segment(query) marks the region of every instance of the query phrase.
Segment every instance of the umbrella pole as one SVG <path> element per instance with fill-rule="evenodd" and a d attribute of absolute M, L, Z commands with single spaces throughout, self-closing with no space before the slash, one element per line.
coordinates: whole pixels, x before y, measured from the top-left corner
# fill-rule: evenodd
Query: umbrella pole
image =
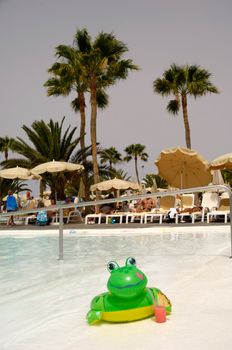
<path fill-rule="evenodd" d="M 183 171 L 181 171 L 181 189 L 183 189 Z"/>
<path fill-rule="evenodd" d="M 17 201 L 18 207 L 20 207 L 19 194 L 19 185 L 18 181 L 19 183 L 19 179 L 17 176 L 16 181 L 16 187 L 17 197 Z"/>
<path fill-rule="evenodd" d="M 120 195 L 120 190 L 115 190 L 115 194 L 114 192 L 115 197 L 119 197 Z M 119 202 L 116 202 L 116 209 L 120 208 L 119 207 Z"/>

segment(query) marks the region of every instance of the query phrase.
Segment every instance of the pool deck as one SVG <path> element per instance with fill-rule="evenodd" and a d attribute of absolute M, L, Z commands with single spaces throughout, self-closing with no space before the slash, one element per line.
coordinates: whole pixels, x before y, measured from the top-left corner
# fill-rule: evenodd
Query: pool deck
<path fill-rule="evenodd" d="M 123 229 L 153 228 L 151 227 L 157 228 L 170 227 L 168 228 L 176 227 L 174 228 L 193 227 L 191 228 L 198 227 L 205 227 L 203 228 L 211 227 L 226 226 L 224 227 L 230 226 L 230 223 L 219 222 L 215 222 L 207 224 L 206 222 L 196 222 L 193 224 L 189 222 L 179 223 L 178 224 L 172 223 L 164 223 L 160 224 L 156 223 L 149 223 L 145 224 L 135 223 L 124 224 L 126 223 L 118 224 L 119 223 L 111 224 L 104 224 L 106 223 L 98 224 L 92 224 L 76 223 L 64 224 L 63 229 L 66 230 L 73 230 L 71 229 L 80 230 L 100 230 Z M 53 230 L 59 230 L 59 225 L 52 225 L 54 224 L 44 226 L 32 225 L 33 224 L 25 225 L 17 224 L 12 226 L 8 226 L 4 224 L 0 224 L 0 231 L 21 231 L 42 230 L 40 231 Z"/>

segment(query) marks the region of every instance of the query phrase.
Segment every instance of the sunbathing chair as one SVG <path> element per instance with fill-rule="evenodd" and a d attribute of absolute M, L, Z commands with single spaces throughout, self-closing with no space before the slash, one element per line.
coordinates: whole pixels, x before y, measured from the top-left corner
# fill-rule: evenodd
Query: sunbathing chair
<path fill-rule="evenodd" d="M 63 219 L 64 223 L 69 224 L 67 223 L 74 222 L 83 222 L 83 219 L 80 211 L 76 209 L 74 209 L 65 214 L 63 211 Z M 59 221 L 59 214 L 57 211 L 56 215 L 53 215 L 52 217 L 51 224 L 57 224 Z"/>
<path fill-rule="evenodd" d="M 136 219 L 139 219 L 141 225 L 143 222 L 143 221 L 145 213 L 141 212 L 140 213 L 132 212 L 127 212 L 129 213 L 125 213 L 126 217 L 126 223 L 127 225 L 130 221 L 131 223 L 135 222 Z"/>
<path fill-rule="evenodd" d="M 71 211 L 70 211 L 67 217 L 66 216 L 67 221 L 66 222 L 67 224 L 71 222 L 83 222 L 83 219 L 80 211 L 76 209 L 75 209 Z"/>
<path fill-rule="evenodd" d="M 176 197 L 171 195 L 166 195 L 168 196 L 164 196 L 160 197 L 159 203 L 159 207 L 152 210 L 151 212 L 147 213 L 143 213 L 144 215 L 144 223 L 148 223 L 147 222 L 149 218 L 151 223 L 152 221 L 153 223 L 154 219 L 158 219 L 160 224 L 162 224 L 163 219 L 167 214 L 170 210 L 170 209 L 175 207 L 176 203 Z"/>
<path fill-rule="evenodd" d="M 193 220 L 193 224 L 195 222 L 196 218 L 200 218 L 203 223 L 207 213 L 218 209 L 220 200 L 219 194 L 216 192 L 206 192 L 204 193 L 203 193 L 201 205 L 202 209 L 203 210 L 198 212 L 192 213 Z"/>
<path fill-rule="evenodd" d="M 102 219 L 107 217 L 105 216 L 107 215 L 100 213 L 98 214 L 89 214 L 85 216 L 85 224 L 95 224 L 96 220 L 98 224 L 101 224 L 102 223 Z"/>
<path fill-rule="evenodd" d="M 184 219 L 184 217 L 189 217 L 189 215 L 192 219 L 192 224 L 193 222 L 193 217 L 191 213 L 191 211 L 194 207 L 194 202 L 195 198 L 194 194 L 190 193 L 191 194 L 184 194 L 181 196 L 180 209 L 181 211 L 184 210 L 184 212 L 177 213 L 175 218 L 175 222 L 178 223 L 179 221 L 181 222 L 185 222 Z M 189 212 L 188 210 L 189 208 Z"/>
<path fill-rule="evenodd" d="M 127 213 L 125 212 L 114 212 L 116 213 L 106 214 L 106 224 L 113 223 L 117 223 L 122 224 L 123 220 L 123 217 L 127 215 Z"/>
<path fill-rule="evenodd" d="M 18 224 L 27 225 L 30 223 L 35 223 L 36 221 L 36 214 L 28 213 L 27 214 L 23 214 L 18 216 L 15 216 L 15 224 Z M 27 211 L 31 210 L 36 209 L 37 205 L 37 203 L 35 199 L 30 199 L 26 204 L 20 211 Z"/>
<path fill-rule="evenodd" d="M 221 197 L 219 206 L 217 210 L 213 210 L 207 213 L 207 223 L 208 223 L 214 219 L 212 218 L 216 219 L 217 216 L 224 216 L 224 222 L 227 223 L 227 220 L 230 213 L 230 199 L 228 198 L 222 198 Z"/>
<path fill-rule="evenodd" d="M 183 194 L 181 197 L 181 205 L 182 209 L 191 208 L 195 207 L 194 206 L 194 198 L 195 198 L 194 194 L 190 193 L 191 194 Z"/>

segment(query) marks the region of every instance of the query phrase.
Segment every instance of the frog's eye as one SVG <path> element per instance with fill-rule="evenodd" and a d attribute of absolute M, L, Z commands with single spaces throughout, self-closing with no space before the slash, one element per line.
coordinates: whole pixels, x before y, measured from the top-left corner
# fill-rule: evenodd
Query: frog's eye
<path fill-rule="evenodd" d="M 126 266 L 136 266 L 136 260 L 132 257 L 128 257 L 130 258 L 127 258 L 126 262 Z"/>
<path fill-rule="evenodd" d="M 119 266 L 115 261 L 111 261 L 107 264 L 107 268 L 109 272 L 113 272 L 111 271 L 116 270 L 120 267 Z"/>

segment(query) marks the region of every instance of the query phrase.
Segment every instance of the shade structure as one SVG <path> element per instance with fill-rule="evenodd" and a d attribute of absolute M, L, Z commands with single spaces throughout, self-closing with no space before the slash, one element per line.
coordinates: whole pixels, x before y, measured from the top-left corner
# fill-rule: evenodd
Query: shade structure
<path fill-rule="evenodd" d="M 128 189 L 135 190 L 140 190 L 140 185 L 137 183 L 135 183 L 128 181 L 123 180 L 115 178 L 114 179 L 103 181 L 93 185 L 90 188 L 91 191 L 100 191 L 119 190 L 130 190 Z"/>
<path fill-rule="evenodd" d="M 80 170 L 83 170 L 84 168 L 82 165 L 78 164 L 71 163 L 62 161 L 57 161 L 53 160 L 53 161 L 43 163 L 31 169 L 31 172 L 34 174 L 41 174 L 46 172 L 53 173 L 66 171 L 69 172 Z"/>
<path fill-rule="evenodd" d="M 194 150 L 181 147 L 176 147 L 174 148 L 170 148 L 163 150 L 158 158 L 155 163 L 159 171 L 159 175 L 163 177 L 167 181 L 170 186 L 183 189 L 208 185 L 211 182 L 212 178 L 208 164 L 208 162 L 198 153 Z"/>
<path fill-rule="evenodd" d="M 212 169 L 214 170 L 221 169 L 219 170 L 228 169 L 228 170 L 232 169 L 232 153 L 228 153 L 223 155 L 222 155 L 213 160 L 209 165 L 211 170 Z"/>
<path fill-rule="evenodd" d="M 38 175 L 36 174 L 34 174 L 29 170 L 28 169 L 17 166 L 16 167 L 3 169 L 4 170 L 0 170 L 0 177 L 7 179 L 18 179 L 22 180 L 33 179 L 38 179 L 42 178 Z"/>

